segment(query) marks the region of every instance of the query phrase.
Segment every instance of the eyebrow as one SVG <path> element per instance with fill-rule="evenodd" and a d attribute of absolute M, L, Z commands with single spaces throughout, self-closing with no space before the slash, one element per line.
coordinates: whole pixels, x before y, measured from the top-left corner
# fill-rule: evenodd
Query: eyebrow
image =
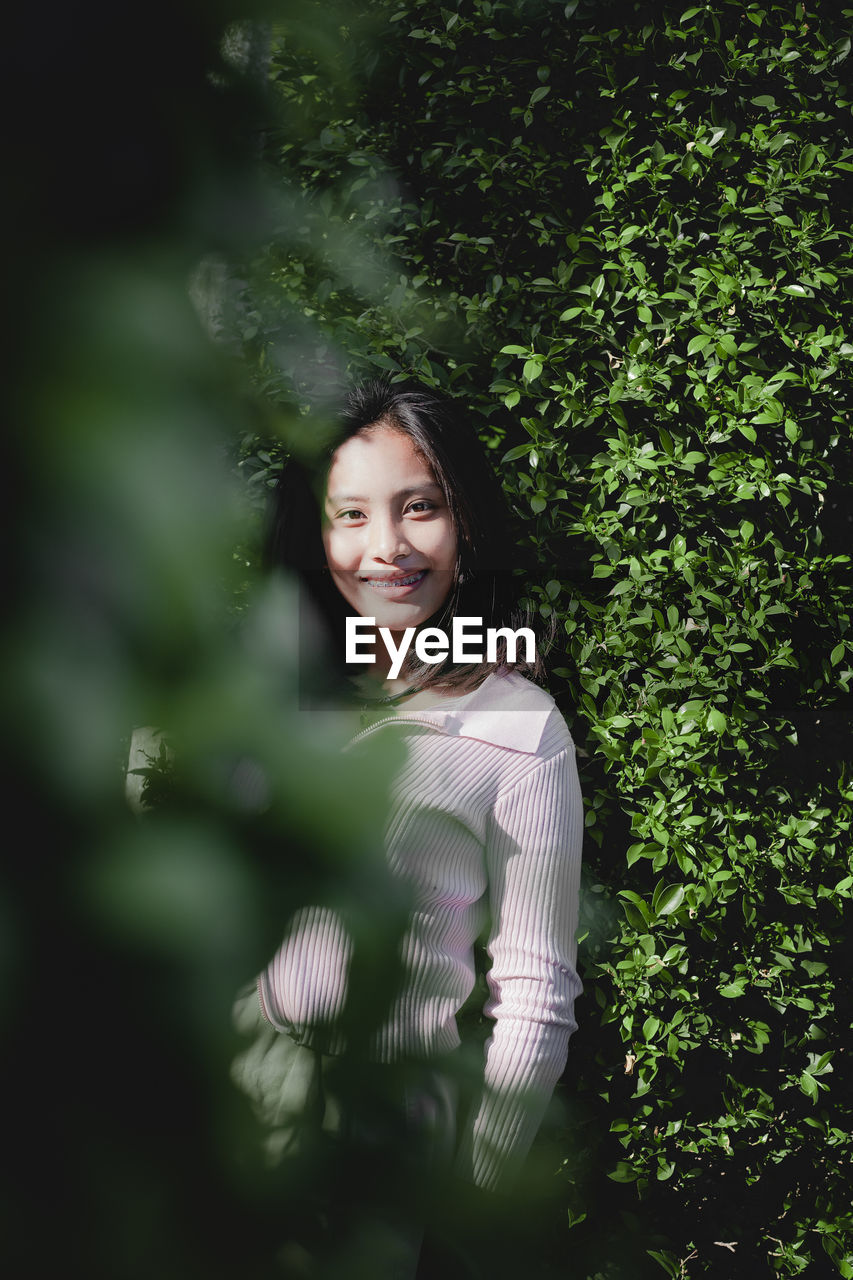
<path fill-rule="evenodd" d="M 399 491 L 392 495 L 394 499 L 404 500 L 415 494 L 424 492 L 428 490 L 436 490 L 442 493 L 441 486 L 435 482 L 431 481 L 421 485 L 409 487 Z M 326 503 L 335 507 L 347 504 L 369 504 L 369 499 L 363 496 L 334 494 L 327 494 Z"/>

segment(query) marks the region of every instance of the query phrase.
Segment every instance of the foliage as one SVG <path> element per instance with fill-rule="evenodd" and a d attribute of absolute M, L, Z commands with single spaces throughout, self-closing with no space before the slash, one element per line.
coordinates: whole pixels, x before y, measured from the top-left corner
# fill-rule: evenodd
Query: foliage
<path fill-rule="evenodd" d="M 236 990 L 270 957 L 295 906 L 336 885 L 367 921 L 363 903 L 387 898 L 374 794 L 386 771 L 343 768 L 330 733 L 295 733 L 291 633 L 296 601 L 279 585 L 244 592 L 251 525 L 231 457 L 259 422 L 244 376 L 208 340 L 188 297 L 188 279 L 198 294 L 199 256 L 239 255 L 272 229 L 272 208 L 257 176 L 252 139 L 260 118 L 249 67 L 241 73 L 218 47 L 230 6 L 153 2 L 130 16 L 131 38 L 117 42 L 114 8 L 44 4 L 10 14 L 10 59 L 1 85 L 10 129 L 8 193 L 2 207 L 9 411 L 3 439 L 7 538 L 2 692 L 4 816 L 11 839 L 0 886 L 0 989 L 4 1034 L 4 1254 L 10 1275 L 41 1277 L 74 1269 L 92 1279 L 267 1277 L 287 1226 L 313 1188 L 305 1169 L 301 1188 L 262 1175 L 253 1119 L 228 1074 L 236 1048 L 229 1017 Z M 163 725 L 174 748 L 175 769 L 165 778 L 158 756 L 148 777 L 159 808 L 140 821 L 124 801 L 127 748 L 133 726 Z M 384 997 L 388 978 L 373 972 L 366 947 L 362 983 Z M 369 941 L 384 956 L 387 913 Z"/>
<path fill-rule="evenodd" d="M 231 318 L 260 390 L 275 405 L 320 412 L 343 372 L 413 374 L 461 398 L 474 416 L 542 571 L 528 593 L 562 628 L 554 685 L 581 749 L 589 841 L 583 964 L 586 992 L 563 1095 L 568 1114 L 542 1274 L 564 1253 L 577 1276 L 656 1275 L 852 1275 L 850 1015 L 853 784 L 849 733 L 853 646 L 850 630 L 851 296 L 850 10 L 823 3 L 644 4 L 402 0 L 342 8 L 319 40 L 312 7 L 270 29 L 269 121 L 263 155 L 283 213 L 275 235 L 241 265 L 242 285 Z M 263 487 L 276 469 L 281 437 L 245 438 L 243 465 Z"/>

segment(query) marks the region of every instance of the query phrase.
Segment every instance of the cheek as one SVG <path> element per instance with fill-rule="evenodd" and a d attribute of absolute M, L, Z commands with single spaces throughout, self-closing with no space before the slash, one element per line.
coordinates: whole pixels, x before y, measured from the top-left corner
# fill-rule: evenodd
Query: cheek
<path fill-rule="evenodd" d="M 340 533 L 333 530 L 327 530 L 323 536 L 323 542 L 327 565 L 332 570 L 349 568 L 347 553 L 352 551 L 351 544 L 348 548 L 347 540 L 341 537 Z M 350 553 L 349 559 L 353 559 Z"/>
<path fill-rule="evenodd" d="M 440 555 L 443 565 L 447 569 L 451 569 L 455 566 L 458 555 L 458 540 L 455 531 L 451 526 L 445 533 L 442 543 Z"/>
<path fill-rule="evenodd" d="M 457 538 L 451 522 L 442 522 L 425 526 L 417 541 L 419 549 L 430 557 L 436 567 L 444 569 L 452 569 L 455 565 L 457 557 Z"/>

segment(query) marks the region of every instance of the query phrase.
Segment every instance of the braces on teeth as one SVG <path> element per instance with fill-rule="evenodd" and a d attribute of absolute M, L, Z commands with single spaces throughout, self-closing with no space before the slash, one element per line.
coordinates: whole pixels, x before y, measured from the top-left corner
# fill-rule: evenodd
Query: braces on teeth
<path fill-rule="evenodd" d="M 394 587 L 410 585 L 417 581 L 424 576 L 425 571 L 419 571 L 405 578 L 385 579 L 375 579 L 370 577 L 363 579 L 371 585 L 378 588 Z"/>

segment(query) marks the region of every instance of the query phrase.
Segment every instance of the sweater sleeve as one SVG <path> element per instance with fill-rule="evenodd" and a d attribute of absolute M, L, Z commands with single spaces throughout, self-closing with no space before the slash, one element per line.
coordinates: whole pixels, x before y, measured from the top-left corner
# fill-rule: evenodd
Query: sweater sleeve
<path fill-rule="evenodd" d="M 582 804 L 573 747 L 569 747 L 539 764 L 497 800 L 486 844 L 491 923 L 487 946 L 492 962 L 488 980 L 490 994 L 484 1012 L 496 1021 L 486 1046 L 483 1090 L 460 1140 L 458 1171 L 486 1190 L 506 1187 L 529 1151 L 555 1085 L 565 1066 L 570 1033 L 575 1029 L 574 1002 L 582 987 L 576 971 L 576 934 L 583 821 Z"/>

